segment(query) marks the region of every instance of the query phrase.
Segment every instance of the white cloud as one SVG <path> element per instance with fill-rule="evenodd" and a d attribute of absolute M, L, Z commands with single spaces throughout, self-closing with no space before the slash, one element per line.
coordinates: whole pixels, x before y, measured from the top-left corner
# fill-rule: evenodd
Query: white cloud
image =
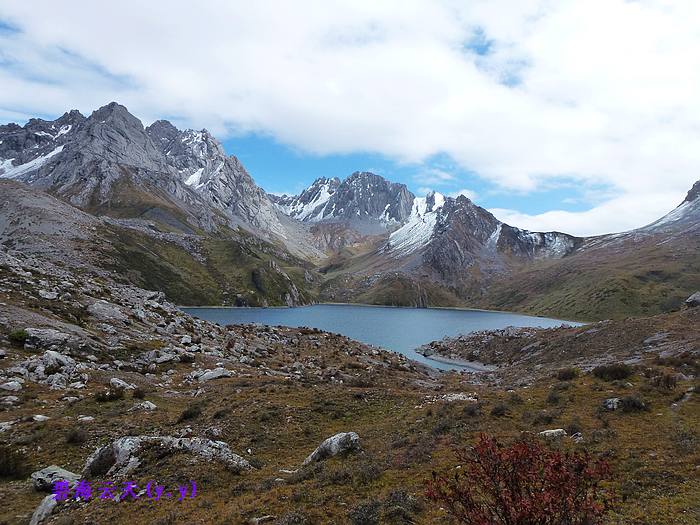
<path fill-rule="evenodd" d="M 436 186 L 455 183 L 456 179 L 455 176 L 439 168 L 426 168 L 413 177 L 415 182 L 425 185 L 436 185 Z"/>
<path fill-rule="evenodd" d="M 461 195 L 462 195 L 469 199 L 473 201 L 475 201 L 478 197 L 477 193 L 471 190 L 467 189 L 461 189 L 456 191 L 448 193 L 448 196 L 455 198 L 456 198 Z"/>
<path fill-rule="evenodd" d="M 435 155 L 447 155 L 460 167 L 504 188 L 528 192 L 564 177 L 577 182 L 583 190 L 598 185 L 611 186 L 616 196 L 583 213 L 552 212 L 534 217 L 517 217 L 549 229 L 579 228 L 596 233 L 649 223 L 679 200 L 700 174 L 700 32 L 700 3 L 695 0 L 587 0 L 474 0 L 467 2 L 426 0 L 257 2 L 72 2 L 5 0 L 0 17 L 21 30 L 18 34 L 0 28 L 0 116 L 59 113 L 73 106 L 88 112 L 110 100 L 118 100 L 147 122 L 161 116 L 218 133 L 260 132 L 312 153 L 378 152 L 406 162 L 421 162 Z M 483 57 L 465 47 L 479 30 L 491 46 Z"/>

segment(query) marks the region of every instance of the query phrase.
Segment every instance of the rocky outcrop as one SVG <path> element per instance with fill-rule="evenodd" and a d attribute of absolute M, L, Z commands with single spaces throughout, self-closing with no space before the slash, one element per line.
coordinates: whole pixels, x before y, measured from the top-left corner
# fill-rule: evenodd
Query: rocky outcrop
<path fill-rule="evenodd" d="M 71 486 L 80 479 L 80 476 L 55 465 L 51 465 L 31 474 L 31 478 L 34 489 L 38 491 L 51 492 L 55 482 L 58 481 L 65 481 L 69 482 Z"/>
<path fill-rule="evenodd" d="M 237 473 L 252 469 L 250 463 L 239 455 L 233 453 L 225 442 L 196 438 L 184 438 L 149 436 L 127 436 L 118 439 L 109 444 L 99 448 L 89 457 L 83 471 L 83 475 L 90 477 L 105 477 L 124 476 L 132 471 L 141 464 L 141 460 L 136 455 L 144 446 L 151 445 L 174 451 L 181 451 L 198 456 L 207 461 L 215 461 L 223 464 L 230 470 Z"/>
<path fill-rule="evenodd" d="M 303 462 L 304 466 L 315 462 L 319 462 L 331 457 L 343 454 L 360 451 L 361 450 L 360 439 L 357 433 L 353 432 L 346 432 L 337 434 L 324 440 Z"/>
<path fill-rule="evenodd" d="M 694 308 L 700 306 L 700 291 L 698 291 L 687 298 L 684 303 L 688 307 Z"/>
<path fill-rule="evenodd" d="M 57 504 L 57 502 L 53 494 L 46 496 L 41 502 L 32 515 L 30 520 L 29 525 L 39 525 L 43 523 L 50 517 L 54 510 Z"/>

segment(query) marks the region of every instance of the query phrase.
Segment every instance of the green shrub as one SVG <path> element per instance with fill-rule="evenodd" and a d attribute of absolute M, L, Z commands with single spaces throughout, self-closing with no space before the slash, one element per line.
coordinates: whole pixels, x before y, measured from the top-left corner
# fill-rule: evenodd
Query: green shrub
<path fill-rule="evenodd" d="M 19 329 L 21 330 L 16 330 L 10 333 L 8 336 L 10 343 L 16 346 L 23 346 L 25 343 L 28 335 L 25 329 Z"/>
<path fill-rule="evenodd" d="M 647 404 L 638 396 L 633 395 L 631 396 L 626 396 L 620 399 L 619 405 L 621 410 L 626 413 L 644 411 L 648 409 Z"/>
<path fill-rule="evenodd" d="M 567 368 L 561 369 L 557 372 L 556 377 L 561 381 L 569 381 L 575 379 L 579 374 L 579 370 L 576 368 L 571 367 Z"/>
<path fill-rule="evenodd" d="M 616 364 L 602 365 L 594 368 L 592 372 L 594 376 L 607 381 L 611 381 L 625 379 L 631 376 L 634 370 L 629 365 L 622 363 L 614 363 Z"/>
<path fill-rule="evenodd" d="M 508 406 L 504 403 L 497 403 L 492 409 L 490 413 L 492 416 L 497 417 L 502 417 L 506 415 L 508 411 Z"/>
<path fill-rule="evenodd" d="M 144 399 L 146 395 L 146 391 L 142 388 L 138 387 L 134 389 L 132 393 L 132 397 L 136 399 Z"/>
<path fill-rule="evenodd" d="M 119 388 L 115 388 L 111 389 L 106 389 L 95 394 L 96 401 L 101 402 L 110 402 L 120 400 L 124 398 L 124 390 Z"/>
<path fill-rule="evenodd" d="M 18 451 L 6 445 L 0 445 L 0 478 L 13 479 L 20 479 L 25 478 L 28 474 L 29 468 L 27 461 L 26 456 Z"/>
<path fill-rule="evenodd" d="M 185 409 L 181 414 L 177 422 L 182 422 L 188 420 L 194 419 L 200 416 L 202 412 L 201 406 L 197 405 L 191 405 Z"/>
<path fill-rule="evenodd" d="M 381 506 L 380 502 L 376 500 L 371 500 L 369 501 L 363 502 L 358 505 L 349 511 L 348 516 L 349 520 L 352 525 L 377 525 L 379 522 L 379 513 Z"/>
<path fill-rule="evenodd" d="M 71 428 L 67 434 L 65 440 L 67 444 L 73 444 L 77 445 L 86 442 L 89 436 L 85 430 L 77 428 Z"/>

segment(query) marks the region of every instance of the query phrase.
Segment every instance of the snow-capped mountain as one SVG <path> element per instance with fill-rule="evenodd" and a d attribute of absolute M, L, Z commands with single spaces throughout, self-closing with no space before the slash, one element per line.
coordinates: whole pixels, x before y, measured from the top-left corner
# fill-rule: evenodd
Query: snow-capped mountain
<path fill-rule="evenodd" d="M 274 206 L 263 190 L 258 187 L 237 158 L 225 154 L 219 142 L 206 131 L 179 130 L 167 121 L 157 121 L 147 129 L 125 107 L 111 102 L 86 118 L 77 111 L 71 111 L 55 121 L 31 120 L 23 127 L 13 124 L 0 127 L 0 177 L 16 179 L 49 191 L 84 209 L 118 218 L 134 218 L 157 222 L 180 231 L 189 232 L 199 229 L 214 231 L 222 225 L 241 226 L 267 239 L 293 239 L 292 245 L 297 247 L 298 228 Z"/>
<path fill-rule="evenodd" d="M 414 197 L 405 185 L 391 182 L 378 175 L 368 172 L 355 172 L 341 182 L 338 178 L 327 179 L 323 178 L 318 179 L 298 196 L 286 196 L 274 198 L 278 208 L 289 216 L 305 222 L 345 222 L 363 234 L 376 234 L 398 226 L 404 223 L 410 215 Z"/>

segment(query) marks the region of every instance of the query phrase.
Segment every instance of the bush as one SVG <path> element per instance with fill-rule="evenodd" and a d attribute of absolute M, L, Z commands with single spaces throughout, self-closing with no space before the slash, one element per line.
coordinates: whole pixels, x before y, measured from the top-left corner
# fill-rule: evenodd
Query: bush
<path fill-rule="evenodd" d="M 560 393 L 553 389 L 551 389 L 546 399 L 547 404 L 556 405 L 560 403 L 562 399 Z"/>
<path fill-rule="evenodd" d="M 28 475 L 29 469 L 27 462 L 26 456 L 18 451 L 13 449 L 6 445 L 0 445 L 0 478 L 15 479 L 20 479 L 24 478 Z"/>
<path fill-rule="evenodd" d="M 89 435 L 85 430 L 81 429 L 72 428 L 67 434 L 65 440 L 67 444 L 81 444 L 87 441 Z"/>
<path fill-rule="evenodd" d="M 625 379 L 631 376 L 634 370 L 629 365 L 622 363 L 615 363 L 617 364 L 603 365 L 594 368 L 592 372 L 594 376 L 607 381 L 611 381 Z"/>
<path fill-rule="evenodd" d="M 561 381 L 569 381 L 575 379 L 579 374 L 579 370 L 576 368 L 571 367 L 567 368 L 561 369 L 556 374 L 557 379 Z"/>
<path fill-rule="evenodd" d="M 406 525 L 416 523 L 414 516 L 423 510 L 421 503 L 417 498 L 401 489 L 390 492 L 383 502 L 382 523 L 401 525 Z"/>
<path fill-rule="evenodd" d="M 110 402 L 120 400 L 124 398 L 124 389 L 114 388 L 116 389 L 107 389 L 96 393 L 95 396 L 96 401 L 101 402 Z"/>
<path fill-rule="evenodd" d="M 492 409 L 490 413 L 492 416 L 497 417 L 502 417 L 506 415 L 508 411 L 508 408 L 506 404 L 502 403 L 497 403 Z"/>
<path fill-rule="evenodd" d="M 16 330 L 10 333 L 8 336 L 10 343 L 16 346 L 23 346 L 28 336 L 27 332 L 22 329 L 20 330 Z"/>
<path fill-rule="evenodd" d="M 621 397 L 619 405 L 621 410 L 626 413 L 644 411 L 648 409 L 647 404 L 641 399 L 637 396 L 626 396 L 622 398 Z"/>
<path fill-rule="evenodd" d="M 178 423 L 188 420 L 194 419 L 200 416 L 202 412 L 201 406 L 197 405 L 191 405 L 185 409 L 181 414 L 178 419 Z"/>
<path fill-rule="evenodd" d="M 655 376 L 650 379 L 650 383 L 654 386 L 658 388 L 668 390 L 672 390 L 676 388 L 678 380 L 677 376 L 678 375 L 666 372 Z"/>
<path fill-rule="evenodd" d="M 442 475 L 434 474 L 428 483 L 427 496 L 445 508 L 458 523 L 474 525 L 479 524 L 509 525 L 514 524 L 559 524 L 580 525 L 597 523 L 607 510 L 607 502 L 600 493 L 599 483 L 609 477 L 609 467 L 605 461 L 594 461 L 585 453 L 564 453 L 550 449 L 540 443 L 520 441 L 506 447 L 494 439 L 482 435 L 474 447 L 456 453 L 461 470 Z"/>
<path fill-rule="evenodd" d="M 352 525 L 377 525 L 379 522 L 379 511 L 381 506 L 379 501 L 373 500 L 365 502 L 358 505 L 349 511 L 348 516 L 349 520 Z"/>
<path fill-rule="evenodd" d="M 280 518 L 274 523 L 277 525 L 309 525 L 311 522 L 307 516 L 303 513 L 299 512 L 292 512 L 286 514 Z"/>
<path fill-rule="evenodd" d="M 139 387 L 138 387 L 134 389 L 132 393 L 132 397 L 136 399 L 144 399 L 146 396 L 146 392 L 143 388 Z"/>

